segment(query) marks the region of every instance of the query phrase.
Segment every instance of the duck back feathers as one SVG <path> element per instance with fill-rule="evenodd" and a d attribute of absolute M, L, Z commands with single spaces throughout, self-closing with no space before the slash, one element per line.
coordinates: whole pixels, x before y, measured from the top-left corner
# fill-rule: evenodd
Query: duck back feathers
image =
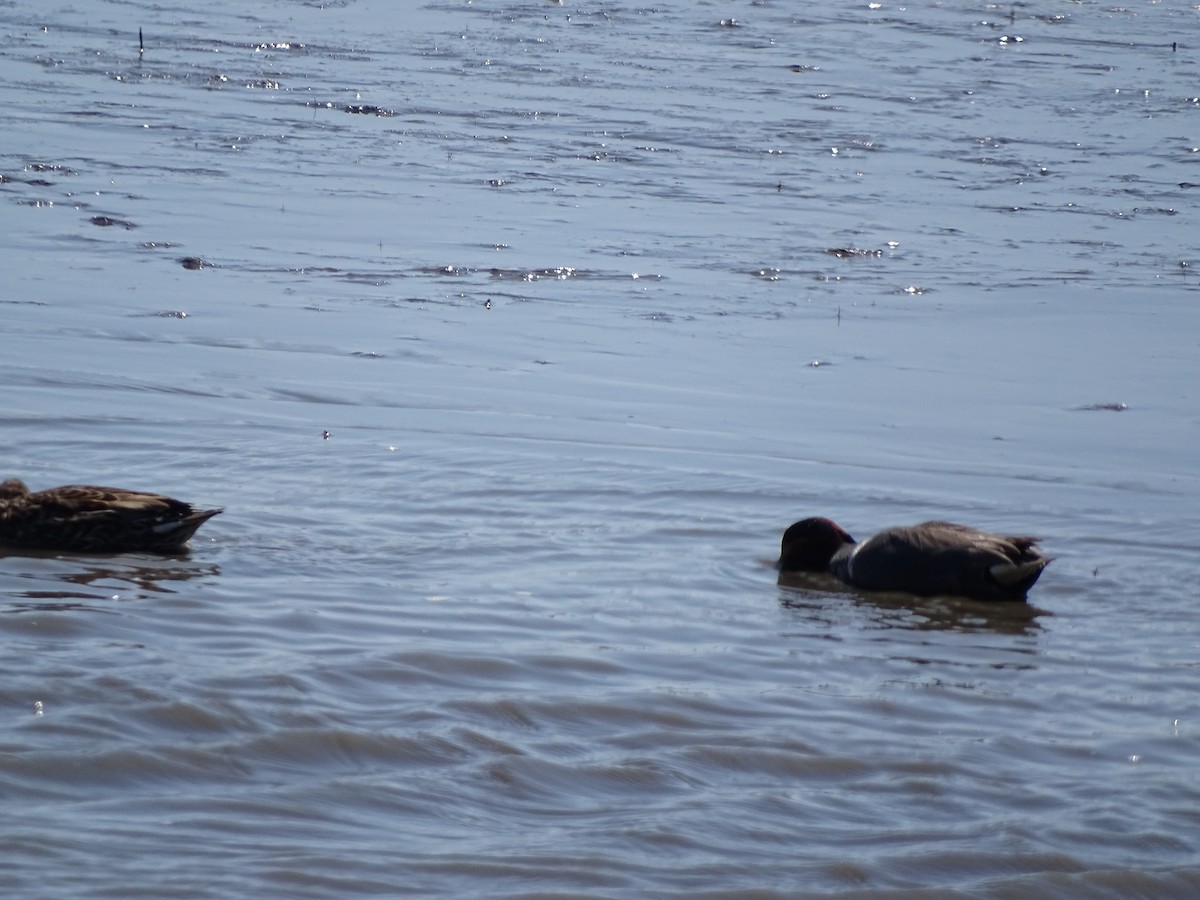
<path fill-rule="evenodd" d="M 163 495 L 126 489 L 84 485 L 68 485 L 32 493 L 18 478 L 0 483 L 0 544 L 17 547 L 82 552 L 129 552 L 134 551 L 177 552 L 207 520 L 220 513 L 221 509 L 198 510 L 189 504 Z"/>

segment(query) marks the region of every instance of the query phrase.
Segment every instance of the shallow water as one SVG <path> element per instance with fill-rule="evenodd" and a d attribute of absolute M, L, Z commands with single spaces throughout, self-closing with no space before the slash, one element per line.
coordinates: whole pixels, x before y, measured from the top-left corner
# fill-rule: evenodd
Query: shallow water
<path fill-rule="evenodd" d="M 1200 887 L 1195 560 L 1200 545 L 1196 202 L 1200 190 L 1195 10 L 1171 4 L 1100 5 L 688 4 L 621 3 L 209 4 L 173 10 L 140 3 L 0 5 L 0 232 L 4 234 L 1 478 L 128 485 L 224 508 L 181 558 L 0 555 L 1 856 L 13 896 L 864 896 L 1193 896 Z M 1053 561 L 1026 607 L 860 594 L 813 580 L 779 585 L 770 564 L 787 523 L 818 512 L 859 533 L 934 516 L 1041 534 Z"/>

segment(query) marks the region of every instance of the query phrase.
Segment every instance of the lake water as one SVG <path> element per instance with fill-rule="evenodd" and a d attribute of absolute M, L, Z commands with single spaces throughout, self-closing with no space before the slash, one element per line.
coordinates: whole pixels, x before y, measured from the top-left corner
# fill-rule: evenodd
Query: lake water
<path fill-rule="evenodd" d="M 1196 7 L 1172 2 L 1099 3 L 599 2 L 66 2 L 0 3 L 1 472 L 40 488 L 78 481 L 156 490 L 227 511 L 202 529 L 187 557 L 4 555 L 0 563 L 0 868 L 10 897 L 962 897 L 1195 896 L 1200 889 L 1200 629 L 1195 582 L 1200 538 L 1200 73 Z M 1040 534 L 1053 561 L 1025 607 L 863 594 L 822 584 L 779 585 L 771 565 L 784 526 L 814 513 L 832 516 L 854 534 L 934 517 Z"/>

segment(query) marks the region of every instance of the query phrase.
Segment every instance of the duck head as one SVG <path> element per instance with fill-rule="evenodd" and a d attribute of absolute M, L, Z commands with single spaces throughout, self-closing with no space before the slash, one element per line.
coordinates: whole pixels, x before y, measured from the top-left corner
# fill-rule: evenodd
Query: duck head
<path fill-rule="evenodd" d="M 25 496 L 29 493 L 28 489 L 24 482 L 16 478 L 10 478 L 0 483 L 0 500 L 10 500 L 19 498 Z"/>
<path fill-rule="evenodd" d="M 847 532 L 830 519 L 821 517 L 811 517 L 796 522 L 785 531 L 782 538 L 780 559 L 777 565 L 780 571 L 827 571 L 834 555 L 844 546 L 857 543 Z"/>

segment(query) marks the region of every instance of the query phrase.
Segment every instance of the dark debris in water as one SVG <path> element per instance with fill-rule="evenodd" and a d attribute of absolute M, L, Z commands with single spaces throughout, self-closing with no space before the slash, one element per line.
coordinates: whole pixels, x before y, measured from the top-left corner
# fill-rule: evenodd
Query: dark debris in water
<path fill-rule="evenodd" d="M 385 107 L 371 104 L 347 104 L 343 105 L 330 101 L 309 100 L 305 102 L 304 106 L 315 109 L 326 109 L 330 110 L 339 109 L 349 114 L 383 117 L 391 117 L 396 115 L 395 111 Z M 270 87 L 278 87 L 278 83 L 270 83 Z M 256 85 L 247 85 L 251 87 Z"/>
<path fill-rule="evenodd" d="M 848 248 L 828 248 L 825 253 L 841 258 L 877 258 L 882 257 L 883 253 L 882 249 L 869 249 L 850 247 Z"/>
<path fill-rule="evenodd" d="M 493 278 L 506 279 L 516 279 L 524 281 L 532 281 L 546 278 L 563 279 L 575 277 L 579 274 L 575 268 L 564 266 L 535 269 L 506 269 L 494 267 L 489 269 L 489 273 Z"/>
<path fill-rule="evenodd" d="M 134 222 L 104 215 L 95 215 L 89 220 L 91 224 L 100 227 L 122 227 L 128 230 L 138 227 Z"/>
<path fill-rule="evenodd" d="M 394 111 L 380 106 L 367 104 L 350 104 L 344 107 L 344 111 L 348 113 L 362 115 L 373 115 L 379 117 L 390 117 L 395 115 Z"/>
<path fill-rule="evenodd" d="M 27 171 L 41 173 L 54 173 L 62 175 L 76 175 L 76 171 L 65 165 L 42 163 L 33 163 L 25 167 Z"/>
<path fill-rule="evenodd" d="M 488 269 L 486 274 L 495 279 L 509 279 L 529 282 L 549 278 L 563 280 L 577 276 L 581 273 L 573 267 L 561 266 L 532 269 L 513 269 L 494 267 Z"/>
<path fill-rule="evenodd" d="M 1072 408 L 1077 411 L 1105 411 L 1120 412 L 1128 409 L 1127 404 L 1120 402 L 1111 402 L 1107 403 L 1097 403 L 1084 405 Z"/>
<path fill-rule="evenodd" d="M 581 279 L 600 281 L 616 281 L 639 280 L 662 281 L 664 276 L 652 273 L 581 270 L 571 266 L 555 266 L 530 268 L 483 267 L 451 264 L 419 266 L 412 271 L 420 275 L 451 278 L 467 278 L 485 275 L 493 279 L 532 282 L 548 279 L 558 280 Z M 350 272 L 334 267 L 302 267 L 285 271 L 301 274 L 325 274 L 337 276 L 356 282 L 363 282 L 381 285 L 388 283 L 389 279 L 404 277 L 408 270 L 397 270 L 372 273 Z M 203 260 L 205 268 L 214 264 Z"/>
<path fill-rule="evenodd" d="M 254 52 L 277 51 L 304 51 L 307 49 L 305 44 L 299 42 L 285 41 L 279 42 L 263 42 L 250 46 Z"/>

